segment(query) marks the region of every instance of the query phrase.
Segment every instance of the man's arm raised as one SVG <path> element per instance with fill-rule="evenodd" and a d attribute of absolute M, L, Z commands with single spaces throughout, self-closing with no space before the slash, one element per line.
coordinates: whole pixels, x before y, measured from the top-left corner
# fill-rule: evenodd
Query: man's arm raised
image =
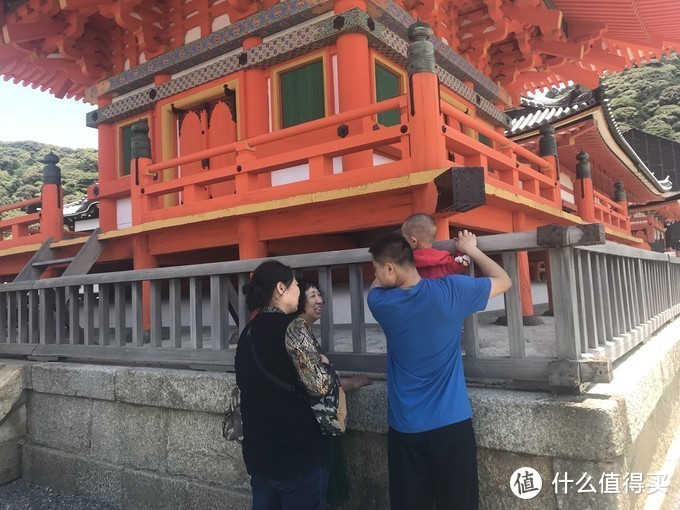
<path fill-rule="evenodd" d="M 483 274 L 491 279 L 491 285 L 490 298 L 504 293 L 510 288 L 512 284 L 508 275 L 501 266 L 500 266 L 478 248 L 477 243 L 476 235 L 465 230 L 458 233 L 456 249 L 461 252 L 468 255 L 475 265 L 479 267 Z"/>

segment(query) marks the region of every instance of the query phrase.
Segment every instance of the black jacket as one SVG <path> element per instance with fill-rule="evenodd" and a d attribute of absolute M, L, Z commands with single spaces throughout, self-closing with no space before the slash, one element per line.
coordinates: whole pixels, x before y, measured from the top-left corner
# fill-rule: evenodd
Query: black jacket
<path fill-rule="evenodd" d="M 239 340 L 235 359 L 236 379 L 241 392 L 241 410 L 244 431 L 243 448 L 244 460 L 249 473 L 277 480 L 286 480 L 303 474 L 315 467 L 328 465 L 328 438 L 323 435 L 309 404 L 297 393 L 290 394 L 264 376 L 255 364 L 251 352 L 251 344 L 254 344 L 257 358 L 269 372 L 285 382 L 296 386 L 298 392 L 304 395 L 306 390 L 299 380 L 297 373 L 285 347 L 286 328 L 295 317 L 279 313 L 260 313 L 252 321 Z"/>

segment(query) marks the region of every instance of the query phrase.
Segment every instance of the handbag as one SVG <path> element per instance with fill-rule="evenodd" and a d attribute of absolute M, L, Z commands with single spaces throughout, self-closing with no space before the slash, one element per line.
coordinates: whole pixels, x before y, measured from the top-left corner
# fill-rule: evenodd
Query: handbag
<path fill-rule="evenodd" d="M 237 385 L 232 391 L 232 392 L 225 412 L 222 425 L 222 434 L 225 439 L 229 441 L 236 441 L 241 444 L 243 440 L 243 425 L 240 407 L 240 391 Z"/>

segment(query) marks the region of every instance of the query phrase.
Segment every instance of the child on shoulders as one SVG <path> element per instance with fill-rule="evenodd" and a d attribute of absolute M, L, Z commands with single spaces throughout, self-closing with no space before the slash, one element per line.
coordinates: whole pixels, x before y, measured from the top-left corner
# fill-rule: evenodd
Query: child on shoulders
<path fill-rule="evenodd" d="M 401 228 L 403 235 L 411 246 L 413 250 L 415 265 L 420 276 L 424 278 L 438 278 L 450 274 L 466 274 L 471 259 L 466 255 L 457 251 L 455 255 L 445 250 L 432 249 L 432 244 L 435 240 L 437 228 L 434 219 L 429 215 L 422 213 L 417 213 L 406 219 Z"/>

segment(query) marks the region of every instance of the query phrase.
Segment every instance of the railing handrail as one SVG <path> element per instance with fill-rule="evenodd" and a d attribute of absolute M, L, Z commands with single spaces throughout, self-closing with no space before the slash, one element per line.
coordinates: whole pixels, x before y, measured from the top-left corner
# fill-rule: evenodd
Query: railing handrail
<path fill-rule="evenodd" d="M 589 246 L 578 246 L 577 249 L 585 251 L 640 259 L 654 261 L 668 262 L 674 256 L 667 254 L 643 249 L 608 241 L 605 244 Z"/>
<path fill-rule="evenodd" d="M 32 213 L 24 215 L 6 219 L 0 221 L 0 230 L 14 225 L 35 223 L 40 221 L 40 213 Z"/>
<path fill-rule="evenodd" d="M 140 270 L 134 270 L 44 279 L 28 283 L 8 283 L 0 286 L 0 293 L 10 291 L 86 285 L 124 283 L 175 278 L 204 277 L 216 275 L 235 274 L 252 272 L 259 264 L 274 257 L 262 258 Z M 371 262 L 371 256 L 366 247 L 348 250 L 330 251 L 299 255 L 291 255 L 275 257 L 279 261 L 294 268 L 356 264 Z M 478 238 L 478 247 L 486 253 L 499 253 L 505 251 L 524 251 L 545 250 L 546 248 L 538 244 L 536 231 L 487 235 Z M 580 226 L 568 227 L 568 232 L 574 235 L 568 235 L 567 245 L 576 245 L 579 241 Z M 456 240 L 437 241 L 433 244 L 436 248 L 454 251 Z"/>
<path fill-rule="evenodd" d="M 23 201 L 3 206 L 0 207 L 0 214 L 9 211 L 14 210 L 33 205 L 41 204 L 43 198 L 39 197 L 28 199 Z"/>
<path fill-rule="evenodd" d="M 623 209 L 623 206 L 619 204 L 604 194 L 594 189 L 593 190 L 593 195 L 601 201 L 599 205 L 605 206 L 605 204 L 609 206 L 613 210 L 620 213 Z M 597 201 L 595 204 L 596 208 L 598 206 Z"/>
<path fill-rule="evenodd" d="M 548 161 L 533 153 L 516 143 L 510 140 L 490 127 L 471 117 L 441 99 L 441 109 L 444 114 L 455 119 L 467 127 L 471 128 L 481 134 L 492 140 L 511 148 L 518 155 L 541 167 L 550 167 L 551 165 Z"/>
<path fill-rule="evenodd" d="M 245 148 L 253 148 L 257 146 L 308 133 L 341 123 L 347 122 L 371 115 L 385 112 L 393 109 L 406 107 L 407 97 L 403 95 L 366 106 L 297 125 L 272 132 L 205 150 L 188 155 L 152 164 L 147 167 L 148 173 L 155 173 L 184 164 L 195 162 L 204 159 L 235 152 L 241 145 Z"/>

